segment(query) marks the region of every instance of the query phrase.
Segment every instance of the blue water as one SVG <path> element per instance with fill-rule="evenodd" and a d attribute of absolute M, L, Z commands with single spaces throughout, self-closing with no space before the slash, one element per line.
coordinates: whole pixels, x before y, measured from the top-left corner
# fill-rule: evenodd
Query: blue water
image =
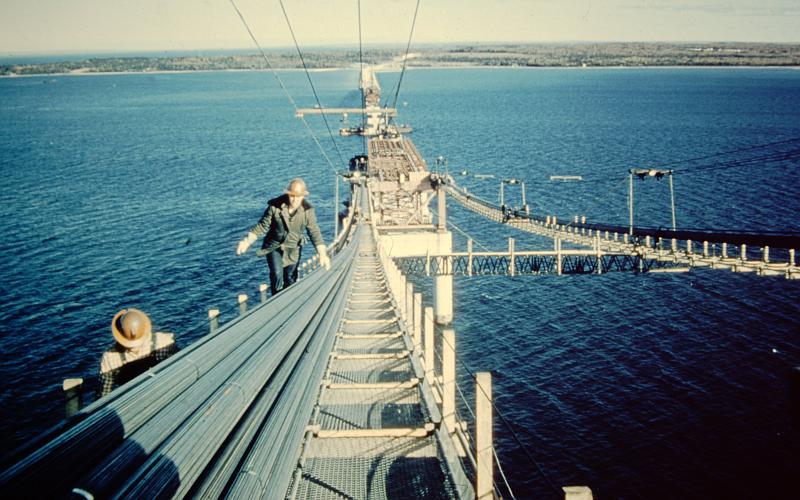
<path fill-rule="evenodd" d="M 60 420 L 63 411 L 61 381 L 68 377 L 91 377 L 111 340 L 109 322 L 119 308 L 135 305 L 149 313 L 157 330 L 175 332 L 183 347 L 204 334 L 207 309 L 221 308 L 224 320 L 234 317 L 239 292 L 254 296 L 266 273 L 264 264 L 251 254 L 235 257 L 235 243 L 261 214 L 265 201 L 297 175 L 307 178 L 321 221 L 333 221 L 333 174 L 269 72 L 180 74 L 0 79 L 0 168 L 5 188 L 0 193 L 0 312 L 3 391 L 0 395 L 0 434 L 6 451 Z M 799 473 L 800 423 L 790 414 L 789 373 L 800 361 L 800 286 L 796 281 L 695 270 L 691 274 L 456 279 L 456 326 L 460 358 L 470 370 L 493 371 L 497 407 L 515 431 L 496 423 L 497 451 L 517 497 L 557 497 L 550 485 L 589 484 L 599 498 L 766 498 L 788 490 Z M 627 220 L 627 170 L 800 137 L 800 71 L 788 69 L 460 69 L 408 71 L 399 103 L 401 120 L 415 126 L 414 142 L 432 166 L 437 155 L 447 156 L 450 170 L 524 178 L 531 209 L 539 213 L 625 224 Z M 674 166 L 678 226 L 797 230 L 800 199 L 797 159 L 694 173 L 689 168 L 798 147 L 797 143 Z M 457 227 L 487 247 L 498 248 L 514 235 L 518 249 L 541 247 L 549 242 L 492 224 L 450 204 L 448 214 Z M 670 225 L 667 182 L 646 181 L 636 184 L 636 221 L 649 226 Z M 356 70 L 313 73 L 323 106 L 357 105 Z M 335 151 L 319 118 L 308 120 L 334 163 L 362 151 L 359 139 L 338 139 Z M 302 72 L 280 73 L 299 106 L 315 105 Z M 460 183 L 490 199 L 497 199 L 498 181 L 457 176 Z M 552 174 L 585 176 L 582 183 L 549 183 Z M 459 379 L 470 396 L 469 373 L 459 364 Z M 398 75 L 380 75 L 387 95 Z M 332 224 L 323 224 L 324 237 L 331 239 Z"/>

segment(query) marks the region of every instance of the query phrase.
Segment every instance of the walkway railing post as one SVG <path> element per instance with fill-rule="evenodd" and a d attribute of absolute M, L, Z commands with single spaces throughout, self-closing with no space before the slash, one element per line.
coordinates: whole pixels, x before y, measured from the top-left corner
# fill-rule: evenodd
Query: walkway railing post
<path fill-rule="evenodd" d="M 261 303 L 262 303 L 266 302 L 267 298 L 267 287 L 266 283 L 262 283 L 259 285 L 260 299 Z"/>
<path fill-rule="evenodd" d="M 434 355 L 434 315 L 432 307 L 426 307 L 424 311 L 424 361 L 426 378 L 429 384 L 433 384 L 435 376 Z"/>
<path fill-rule="evenodd" d="M 429 248 L 426 252 L 424 270 L 425 270 L 425 274 L 426 276 L 430 276 L 430 252 Z"/>
<path fill-rule="evenodd" d="M 63 383 L 62 388 L 64 392 L 66 400 L 65 409 L 65 417 L 68 418 L 80 411 L 81 401 L 81 394 L 84 380 L 81 378 L 70 378 L 64 380 Z"/>
<path fill-rule="evenodd" d="M 416 350 L 418 354 L 422 343 L 422 293 L 415 293 L 413 296 L 413 338 L 415 350 Z"/>
<path fill-rule="evenodd" d="M 209 309 L 208 313 L 209 323 L 209 333 L 212 334 L 219 328 L 219 317 L 220 311 L 217 309 Z"/>
<path fill-rule="evenodd" d="M 472 269 L 473 257 L 473 240 L 468 238 L 467 243 L 467 251 L 468 255 L 467 264 L 467 275 L 472 277 L 473 273 Z"/>
<path fill-rule="evenodd" d="M 633 174 L 632 170 L 629 174 L 629 233 L 627 234 L 633 235 L 634 213 L 634 202 L 633 179 Z"/>
<path fill-rule="evenodd" d="M 396 294 L 396 296 L 400 310 L 401 316 L 405 316 L 406 312 L 406 278 L 403 274 L 398 272 Z"/>
<path fill-rule="evenodd" d="M 564 495 L 565 500 L 593 500 L 593 496 L 592 492 L 590 488 L 586 486 L 567 486 L 561 488 L 564 492 L 565 496 Z"/>
<path fill-rule="evenodd" d="M 509 273 L 511 277 L 515 276 L 515 253 L 514 242 L 515 244 L 514 238 L 510 237 L 508 238 L 509 258 Z"/>
<path fill-rule="evenodd" d="M 602 254 L 600 246 L 600 234 L 598 230 L 594 240 L 595 253 L 597 265 L 596 272 L 597 274 L 601 274 L 602 272 L 603 263 Z"/>
<path fill-rule="evenodd" d="M 413 328 L 413 305 L 414 289 L 413 284 L 407 281 L 405 285 L 405 308 L 404 312 L 407 325 L 411 328 Z"/>
<path fill-rule="evenodd" d="M 747 261 L 747 249 L 746 244 L 741 244 L 740 255 L 740 259 L 743 261 Z"/>
<path fill-rule="evenodd" d="M 442 330 L 442 374 L 443 378 L 442 383 L 442 415 L 447 431 L 451 434 L 455 432 L 455 399 L 456 395 L 455 378 L 455 354 L 456 342 L 455 331 L 451 328 L 446 328 Z"/>
<path fill-rule="evenodd" d="M 769 246 L 764 246 L 762 250 L 763 258 L 763 262 L 765 263 L 769 263 Z"/>
<path fill-rule="evenodd" d="M 338 239 L 339 229 L 339 173 L 335 171 L 334 175 L 335 181 L 335 187 L 334 208 L 333 212 L 334 218 L 334 241 L 337 237 Z"/>
<path fill-rule="evenodd" d="M 442 186 L 437 189 L 438 215 L 438 232 L 442 233 L 446 231 L 446 199 L 445 190 Z"/>
<path fill-rule="evenodd" d="M 723 260 L 728 258 L 727 246 L 727 243 L 723 241 L 721 251 Z"/>
<path fill-rule="evenodd" d="M 491 372 L 477 372 L 476 377 L 476 386 L 475 390 L 476 400 L 476 481 L 476 499 L 493 499 L 494 470 L 493 435 L 492 386 Z"/>
<path fill-rule="evenodd" d="M 561 242 L 561 238 L 555 238 L 556 264 L 557 271 L 557 275 L 562 275 L 562 263 Z"/>
<path fill-rule="evenodd" d="M 437 270 L 437 274 L 434 279 L 434 292 L 435 296 L 434 305 L 434 309 L 435 321 L 439 324 L 446 325 L 452 322 L 453 316 L 453 287 L 452 264 L 452 234 L 448 232 L 441 232 L 437 234 L 437 252 L 441 256 L 441 267 Z"/>
<path fill-rule="evenodd" d="M 246 314 L 247 310 L 247 304 L 248 296 L 245 294 L 239 294 L 238 296 L 239 310 L 239 314 L 242 315 Z"/>

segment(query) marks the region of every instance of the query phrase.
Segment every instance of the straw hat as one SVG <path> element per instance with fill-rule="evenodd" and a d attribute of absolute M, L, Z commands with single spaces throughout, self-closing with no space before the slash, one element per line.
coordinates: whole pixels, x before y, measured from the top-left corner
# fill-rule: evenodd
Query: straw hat
<path fill-rule="evenodd" d="M 152 334 L 150 318 L 143 312 L 135 308 L 121 309 L 113 318 L 111 327 L 114 338 L 122 346 L 128 348 L 133 348 L 141 346 L 150 340 Z"/>
<path fill-rule="evenodd" d="M 307 190 L 306 183 L 300 178 L 296 178 L 291 180 L 285 191 L 285 194 L 296 196 L 306 196 L 310 193 Z"/>

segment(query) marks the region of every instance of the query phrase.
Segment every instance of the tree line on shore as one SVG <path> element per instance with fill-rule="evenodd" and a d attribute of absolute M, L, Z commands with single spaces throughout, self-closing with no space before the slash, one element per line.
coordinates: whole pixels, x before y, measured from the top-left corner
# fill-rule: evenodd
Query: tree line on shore
<path fill-rule="evenodd" d="M 737 43 L 691 44 L 661 43 L 573 43 L 569 44 L 516 44 L 470 45 L 416 48 L 406 63 L 411 67 L 457 66 L 525 66 L 529 67 L 648 66 L 800 66 L 800 44 Z M 261 70 L 269 68 L 261 54 L 219 55 L 192 54 L 183 56 L 154 57 L 113 57 L 57 62 L 0 65 L 0 76 L 42 75 L 73 73 L 158 72 L 168 71 Z M 357 67 L 362 58 L 357 50 L 330 49 L 304 52 L 305 65 L 310 69 Z M 370 49 L 363 53 L 363 64 L 381 64 L 385 67 L 400 66 L 405 55 L 402 49 Z M 302 64 L 294 51 L 267 51 L 270 66 L 277 69 L 291 69 L 302 68 Z"/>

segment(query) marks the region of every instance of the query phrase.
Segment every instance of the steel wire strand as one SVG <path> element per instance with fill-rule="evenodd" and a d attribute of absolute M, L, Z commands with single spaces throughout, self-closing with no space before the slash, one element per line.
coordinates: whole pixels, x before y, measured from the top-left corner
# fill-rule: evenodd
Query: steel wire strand
<path fill-rule="evenodd" d="M 118 400 L 138 387 L 168 367 L 178 359 L 177 354 L 187 352 L 188 349 L 195 349 L 201 345 L 204 339 L 199 339 L 186 348 L 179 350 L 174 354 L 148 370 L 147 377 L 138 377 L 116 388 L 110 393 L 95 400 L 80 410 L 78 414 L 61 422 L 46 430 L 26 444 L 4 457 L 6 464 L 16 464 L 28 457 L 36 450 L 46 445 L 78 424 L 88 416 L 114 401 Z M 191 327 L 183 333 L 191 333 L 209 325 L 212 320 L 203 320 Z M 95 376 L 88 380 L 88 384 L 99 384 L 99 378 Z M 226 313 L 237 310 L 239 306 L 232 306 L 231 308 L 221 311 Z M 3 476 L 0 480 L 0 485 L 5 478 Z"/>
<path fill-rule="evenodd" d="M 609 188 L 599 196 L 594 199 L 594 203 L 582 212 L 586 213 L 600 205 L 601 203 L 606 201 L 611 194 L 628 180 L 627 176 L 620 180 L 614 179 L 615 184 Z M 470 199 L 474 200 L 488 208 L 495 210 L 499 212 L 500 210 L 497 206 L 473 194 L 469 194 Z M 461 206 L 470 211 L 484 217 L 487 217 L 463 203 L 460 199 L 456 198 L 456 200 Z M 462 196 L 466 195 L 458 189 L 458 187 L 454 182 L 448 186 L 455 190 Z M 533 220 L 544 221 L 543 217 L 527 216 L 528 220 Z M 572 227 L 575 221 L 571 221 L 561 225 L 565 227 Z M 505 223 L 498 223 L 506 225 Z"/>
<path fill-rule="evenodd" d="M 445 221 L 454 229 L 468 239 L 473 241 L 480 247 L 487 251 L 492 251 L 478 240 L 473 237 L 459 227 L 449 218 Z M 434 208 L 429 209 L 438 217 L 438 213 Z"/>
<path fill-rule="evenodd" d="M 684 228 L 677 228 L 677 233 L 698 231 L 708 234 L 698 236 L 694 235 L 681 237 L 679 233 L 672 237 L 680 239 L 694 239 L 715 236 L 725 236 L 739 240 L 744 236 L 761 237 L 780 237 L 797 238 L 800 234 L 797 230 L 780 231 L 768 230 L 751 231 L 738 229 L 733 230 L 714 228 Z M 624 233 L 628 232 L 629 225 L 618 225 L 599 222 L 594 222 L 586 225 L 597 229 Z M 453 197 L 461 205 L 468 210 L 495 222 L 501 223 L 465 204 L 459 197 L 465 195 L 454 185 L 449 185 L 448 189 L 456 193 Z M 639 226 L 634 226 L 634 233 L 648 232 L 661 234 L 666 238 L 673 234 L 671 230 L 661 227 Z M 791 248 L 793 243 L 789 242 L 776 241 L 772 243 L 757 242 L 753 244 L 774 246 L 782 248 Z M 500 211 L 497 207 L 482 199 L 470 194 L 470 200 L 473 200 L 491 210 Z M 565 227 L 578 227 L 574 221 L 558 225 Z M 526 219 L 542 222 L 542 218 L 535 216 L 527 216 Z M 707 240 L 711 242 L 724 241 L 718 238 Z M 577 243 L 586 246 L 592 246 L 588 243 Z M 612 189 L 606 193 L 606 197 L 611 194 Z M 599 204 L 602 200 L 598 200 L 595 205 Z"/>
<path fill-rule="evenodd" d="M 249 350 L 247 346 L 260 340 L 252 335 L 252 325 L 258 321 L 257 314 L 238 318 L 218 333 L 178 353 L 153 369 L 134 379 L 132 388 L 123 392 L 119 397 L 102 399 L 84 410 L 87 414 L 80 422 L 59 434 L 43 446 L 0 475 L 0 484 L 21 487 L 26 484 L 36 484 L 39 489 L 46 488 L 37 479 L 69 465 L 68 471 L 57 474 L 58 480 L 46 482 L 47 491 L 55 491 L 69 481 L 78 477 L 102 460 L 102 456 L 115 448 L 165 407 L 199 381 L 224 359 L 237 350 Z M 288 321 L 294 313 L 292 302 L 296 293 L 290 290 L 280 294 L 275 302 L 279 311 L 270 321 L 283 322 Z M 74 450 L 82 450 L 80 466 L 65 458 L 74 456 Z"/>
<path fill-rule="evenodd" d="M 655 163 L 641 168 L 646 169 L 653 169 L 665 167 L 686 163 L 691 163 L 714 158 L 728 156 L 757 150 L 775 146 L 787 145 L 799 142 L 800 137 L 790 138 L 790 139 L 765 143 L 747 147 L 734 149 L 712 154 L 689 158 L 679 159 Z M 598 175 L 597 180 L 593 180 L 594 183 L 603 183 L 606 175 L 590 173 L 582 176 L 585 180 L 587 177 L 591 179 Z M 674 169 L 674 172 L 682 172 L 687 173 L 695 167 L 689 166 L 679 169 Z M 728 163 L 732 161 L 736 161 L 735 159 L 723 160 L 723 163 Z M 616 168 L 627 169 L 630 166 L 619 166 Z"/>
<path fill-rule="evenodd" d="M 746 167 L 756 165 L 768 165 L 792 160 L 800 157 L 800 149 L 793 149 L 788 151 L 776 152 L 761 156 L 731 160 L 727 162 L 697 166 L 674 170 L 675 173 L 679 173 L 686 175 L 711 171 L 724 170 L 741 167 Z"/>
<path fill-rule="evenodd" d="M 352 214 L 345 222 L 345 226 L 340 234 L 340 239 L 332 244 L 330 253 L 332 258 L 339 253 L 344 246 L 348 245 L 348 237 L 350 234 L 352 226 Z M 196 323 L 188 329 L 185 333 L 192 333 L 200 330 L 201 328 L 208 329 L 213 319 L 205 319 Z M 275 299 L 276 295 L 272 295 L 267 299 L 246 312 L 245 315 L 251 314 L 260 308 L 265 307 Z M 224 314 L 230 313 L 241 310 L 238 304 L 225 309 L 221 309 L 219 313 L 214 319 L 223 317 Z M 315 269 L 297 279 L 298 283 L 309 276 Z M 234 321 L 241 318 L 241 314 L 239 317 L 235 317 L 228 321 Z M 220 328 L 223 326 L 221 323 Z M 308 259 L 310 262 L 312 259 Z"/>
<path fill-rule="evenodd" d="M 283 3 L 283 0 L 278 0 L 282 10 L 295 46 L 304 69 L 304 71 L 309 83 L 317 104 L 322 112 L 321 114 L 331 141 L 333 144 L 339 158 L 341 165 L 345 165 L 345 161 L 332 133 L 327 118 L 308 70 L 305 60 L 294 32 L 286 10 Z"/>
<path fill-rule="evenodd" d="M 540 465 L 522 442 L 508 420 L 503 415 L 495 404 L 494 400 L 484 390 L 480 385 L 476 384 L 477 389 L 479 389 L 490 402 L 494 412 L 501 420 L 506 427 L 511 433 L 512 437 L 517 443 L 531 463 L 535 465 L 540 474 L 556 494 L 560 496 L 562 493 L 555 486 L 544 472 Z M 456 359 L 473 379 L 477 379 L 476 373 L 472 370 L 460 356 L 455 356 Z M 442 336 L 443 343 L 446 343 L 455 354 L 455 347 L 448 342 L 444 336 Z"/>
<path fill-rule="evenodd" d="M 319 382 L 327 362 L 324 353 L 329 352 L 336 335 L 328 335 L 336 330 L 347 294 L 343 284 L 352 278 L 352 258 L 342 264 L 347 266 L 327 295 L 324 305 L 316 309 L 314 316 L 307 327 L 312 329 L 308 345 L 302 350 L 298 351 L 299 359 L 291 368 L 291 374 L 286 383 L 280 387 L 280 394 L 273 406 L 269 418 L 255 436 L 246 457 L 242 459 L 242 469 L 228 492 L 228 496 L 249 498 L 251 492 L 260 495 L 264 493 L 274 479 L 285 481 L 285 485 L 277 487 L 274 491 L 286 491 L 292 475 L 287 473 L 285 480 L 277 475 L 268 473 L 275 465 L 278 458 L 294 440 L 289 438 L 306 428 L 307 419 L 291 419 L 287 416 L 299 414 L 297 407 L 305 405 L 309 412 L 302 411 L 302 415 L 310 414 L 314 404 L 310 399 L 318 392 Z M 250 470 L 257 471 L 260 478 L 257 482 L 253 483 Z M 296 459 L 287 461 L 293 468 L 296 464 Z M 298 455 L 300 451 L 300 446 L 295 446 Z M 298 385 L 306 388 L 300 391 Z M 288 424 L 292 429 L 285 429 Z M 257 487 L 261 491 L 253 491 Z"/>
<path fill-rule="evenodd" d="M 492 446 L 492 453 L 506 488 L 512 498 L 516 498 L 510 485 L 497 453 L 495 446 Z M 463 391 L 458 383 L 454 383 L 455 386 L 459 394 L 464 407 L 466 408 L 473 420 L 474 423 L 478 420 L 475 414 L 472 410 Z M 469 442 L 469 450 L 473 452 L 473 456 L 477 458 L 477 449 Z M 434 352 L 434 356 L 442 365 L 443 363 L 442 356 Z M 499 491 L 498 484 L 493 480 L 495 487 Z M 471 463 L 475 466 L 474 459 Z M 477 380 L 476 377 L 473 376 L 473 380 Z M 460 417 L 459 413 L 456 413 L 456 416 Z M 458 411 L 458 407 L 456 405 L 456 412 Z"/>
<path fill-rule="evenodd" d="M 268 68 L 278 83 L 280 87 L 294 109 L 296 116 L 299 108 L 275 70 L 271 64 L 268 57 L 253 33 L 243 15 L 233 0 L 229 0 L 246 29 L 250 37 L 258 49 Z M 336 173 L 337 170 L 314 133 L 304 116 L 300 116 L 302 122 L 321 153 L 332 170 Z"/>
<path fill-rule="evenodd" d="M 264 424 L 265 418 L 272 409 L 283 387 L 297 364 L 297 359 L 301 356 L 305 349 L 295 348 L 276 371 L 276 375 L 262 391 L 249 414 L 244 417 L 222 454 L 220 459 L 216 461 L 209 471 L 203 474 L 205 478 L 202 484 L 195 488 L 193 495 L 207 497 L 218 497 L 222 495 L 229 479 L 242 462 L 242 458 L 252 448 L 255 438 Z M 333 286 L 331 290 L 337 290 L 339 286 Z"/>
<path fill-rule="evenodd" d="M 690 174 L 750 166 L 758 164 L 770 164 L 793 160 L 800 157 L 800 149 L 792 149 L 788 151 L 775 151 L 763 155 L 729 160 L 724 162 L 705 165 L 688 167 L 674 170 L 675 173 Z M 660 164 L 662 166 L 667 166 L 672 164 L 690 162 L 760 149 L 773 146 L 789 144 L 800 141 L 800 137 L 787 140 L 768 143 L 755 146 L 728 151 L 721 153 Z M 589 208 L 593 209 L 615 189 L 617 185 L 613 185 L 605 194 L 596 200 Z M 470 193 L 469 197 L 490 208 L 497 209 L 494 205 Z M 595 182 L 624 182 L 629 177 L 625 176 L 621 181 L 610 179 Z M 570 227 L 574 222 L 570 222 L 564 226 Z M 457 187 L 453 181 L 453 187 Z"/>
<path fill-rule="evenodd" d="M 158 487 L 160 473 L 146 472 L 154 467 L 167 455 L 172 459 L 184 457 L 176 461 L 184 485 L 199 461 L 210 459 L 220 440 L 228 435 L 228 430 L 256 396 L 262 380 L 270 376 L 283 354 L 293 343 L 285 318 L 272 316 L 262 329 L 273 333 L 259 336 L 254 335 L 234 352 L 224 358 L 211 369 L 206 377 L 183 393 L 157 414 L 159 424 L 143 427 L 130 435 L 123 445 L 105 458 L 102 465 L 80 482 L 82 488 L 101 496 L 109 495 L 123 475 L 128 475 L 128 485 L 141 483 L 138 479 L 150 478 L 142 488 Z M 144 459 L 138 451 L 142 449 L 147 456 L 157 448 L 162 452 L 136 468 L 136 473 L 131 475 L 132 464 Z M 239 387 L 240 392 L 231 392 L 229 387 Z M 198 447 L 204 448 L 206 452 L 196 452 Z"/>
<path fill-rule="evenodd" d="M 735 149 L 698 157 L 675 160 L 668 162 L 659 163 L 652 165 L 655 167 L 660 167 L 683 163 L 689 163 L 717 157 L 721 156 L 725 156 L 742 152 L 750 151 L 778 145 L 788 144 L 800 141 L 800 137 L 795 137 L 789 139 L 761 144 L 748 147 Z"/>
<path fill-rule="evenodd" d="M 310 328 L 304 323 L 290 321 L 280 323 L 279 330 L 284 332 L 272 335 L 273 340 L 261 344 L 259 348 L 247 354 L 245 361 L 237 370 L 226 370 L 221 373 L 231 373 L 231 377 L 223 378 L 224 383 L 220 383 L 212 396 L 213 405 L 202 404 L 186 424 L 181 424 L 181 431 L 162 446 L 161 456 L 178 457 L 176 473 L 180 474 L 182 492 L 191 487 L 222 444 L 234 430 L 261 392 L 263 387 L 288 357 L 301 356 L 309 337 L 304 332 Z M 126 493 L 138 497 L 157 496 L 164 484 L 163 477 L 158 465 L 164 459 L 159 456 L 152 459 L 140 469 L 142 476 L 129 478 L 126 487 L 132 489 Z M 329 300 L 331 291 L 335 291 L 341 275 L 334 272 L 329 275 L 319 275 L 317 279 L 306 283 L 306 287 L 317 286 L 330 291 L 326 294 L 313 294 L 304 300 L 297 300 L 300 305 L 319 312 L 319 305 Z M 239 387 L 243 399 L 242 403 L 236 403 L 238 394 L 229 392 L 229 387 Z M 198 452 L 198 447 L 206 451 Z M 306 295 L 300 290 L 300 296 Z"/>
<path fill-rule="evenodd" d="M 324 326 L 319 334 L 318 348 L 308 355 L 303 371 L 294 377 L 303 391 L 301 397 L 294 397 L 294 401 L 287 416 L 283 421 L 283 429 L 290 422 L 289 429 L 284 433 L 286 437 L 280 450 L 272 454 L 270 468 L 272 472 L 262 493 L 267 494 L 272 488 L 281 491 L 288 491 L 293 477 L 292 469 L 296 469 L 301 452 L 298 442 L 302 440 L 309 418 L 312 413 L 320 387 L 320 382 L 325 372 L 329 360 L 325 353 L 330 353 L 336 340 L 335 333 L 343 315 L 343 308 L 348 295 L 339 289 L 330 305 L 330 312 L 323 317 Z M 352 265 L 347 270 L 348 276 L 342 279 L 342 284 L 352 280 Z M 290 419 L 288 415 L 302 415 L 307 417 Z M 297 392 L 287 387 L 286 391 L 292 395 Z M 292 460 L 284 460 L 287 455 Z M 341 285 L 338 289 L 347 288 Z"/>
<path fill-rule="evenodd" d="M 409 35 L 401 72 L 397 85 L 392 106 L 392 108 L 396 108 L 398 98 L 404 75 L 406 68 L 408 57 L 410 47 L 417 17 L 420 0 L 417 0 L 415 10 Z"/>
<path fill-rule="evenodd" d="M 368 155 L 367 146 L 367 138 L 365 133 L 366 125 L 366 105 L 363 81 L 363 75 L 364 73 L 363 66 L 362 31 L 361 8 L 361 0 L 358 0 L 358 27 L 359 49 L 360 75 L 359 73 L 359 84 L 361 95 L 362 121 L 361 128 L 362 134 L 363 154 Z"/>
<path fill-rule="evenodd" d="M 227 469 L 230 475 L 236 474 L 237 464 L 245 463 L 243 457 L 245 453 L 249 454 L 258 449 L 259 435 L 264 432 L 264 425 L 268 427 L 277 422 L 286 422 L 293 419 L 287 418 L 276 418 L 281 415 L 279 408 L 285 407 L 284 401 L 287 394 L 295 394 L 291 389 L 294 380 L 302 379 L 310 382 L 313 377 L 304 377 L 304 353 L 310 350 L 312 346 L 320 344 L 319 339 L 319 319 L 323 315 L 318 315 L 316 319 L 306 327 L 305 339 L 302 344 L 298 344 L 292 351 L 290 357 L 285 363 L 280 372 L 280 378 L 270 382 L 269 390 L 273 393 L 269 401 L 263 405 L 265 411 L 269 412 L 266 418 L 253 417 L 248 436 L 248 442 L 238 455 L 238 459 Z M 335 286 L 325 301 L 335 296 Z M 267 488 L 262 479 L 257 482 L 261 488 Z M 279 433 L 285 443 L 289 440 L 284 433 Z M 290 411 L 286 416 L 300 414 Z M 221 481 L 218 485 L 224 487 L 226 482 Z M 278 442 L 279 438 L 273 438 L 273 444 Z M 319 310 L 325 309 L 324 304 Z M 265 470 L 259 466 L 258 470 Z M 294 419 L 300 421 L 303 419 Z"/>
<path fill-rule="evenodd" d="M 590 205 L 581 212 L 588 213 L 593 210 L 608 199 L 612 194 L 617 189 L 625 183 L 628 179 L 623 177 L 622 179 L 614 184 L 603 193 L 599 196 L 594 198 L 594 203 Z M 564 225 L 564 227 L 571 227 L 575 222 L 571 221 Z"/>

